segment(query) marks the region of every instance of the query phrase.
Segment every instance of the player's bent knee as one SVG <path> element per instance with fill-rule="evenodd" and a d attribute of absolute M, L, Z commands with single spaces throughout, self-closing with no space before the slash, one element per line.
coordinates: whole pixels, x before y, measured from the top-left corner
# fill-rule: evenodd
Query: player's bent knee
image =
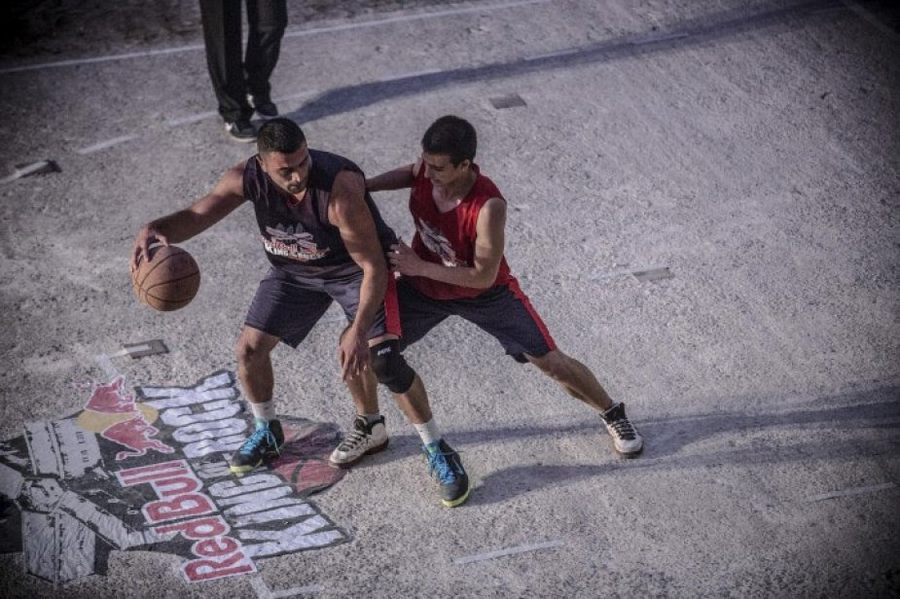
<path fill-rule="evenodd" d="M 249 364 L 261 359 L 265 359 L 269 352 L 265 347 L 243 340 L 239 340 L 235 348 L 235 355 L 239 364 Z"/>
<path fill-rule="evenodd" d="M 370 348 L 370 355 L 372 368 L 376 375 L 378 381 L 388 387 L 391 392 L 401 394 L 409 390 L 415 378 L 415 372 L 407 363 L 399 348 L 399 343 L 395 338 L 380 343 Z"/>

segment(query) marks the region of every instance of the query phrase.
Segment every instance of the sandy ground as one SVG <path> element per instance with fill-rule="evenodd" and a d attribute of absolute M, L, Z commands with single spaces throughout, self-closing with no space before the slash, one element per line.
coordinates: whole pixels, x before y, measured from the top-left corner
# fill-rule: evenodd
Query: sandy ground
<path fill-rule="evenodd" d="M 13 597 L 251 597 L 255 596 L 498 597 L 880 597 L 900 594 L 900 230 L 899 41 L 896 12 L 882 4 L 832 1 L 647 0 L 495 2 L 389 4 L 292 24 L 273 81 L 276 102 L 302 125 L 314 147 L 346 154 L 372 174 L 413 160 L 423 128 L 443 113 L 470 119 L 480 132 L 479 163 L 509 198 L 507 258 L 562 349 L 587 363 L 628 410 L 647 441 L 640 460 L 617 460 L 593 414 L 531 368 L 515 365 L 487 335 L 460 321 L 449 321 L 407 353 L 431 391 L 436 417 L 478 484 L 465 508 L 446 510 L 437 503 L 412 431 L 383 394 L 392 449 L 367 461 L 315 500 L 322 511 L 349 533 L 350 543 L 258 561 L 259 573 L 189 586 L 178 576 L 179 557 L 148 552 L 113 552 L 108 572 L 58 587 L 24 574 L 23 554 L 0 555 L 0 594 Z M 15 164 L 53 158 L 62 170 L 0 185 L 0 297 L 2 301 L 0 440 L 20 436 L 26 423 L 57 418 L 81 409 L 88 386 L 107 377 L 95 357 L 133 342 L 162 337 L 171 353 L 136 360 L 112 359 L 131 384 L 188 385 L 215 371 L 235 368 L 232 346 L 250 298 L 266 267 L 250 208 L 242 208 L 209 232 L 184 244 L 200 264 L 204 279 L 197 299 L 179 312 L 160 314 L 138 304 L 131 294 L 126 261 L 139 224 L 185 205 L 206 192 L 224 170 L 253 151 L 226 139 L 214 111 L 200 39 L 190 31 L 144 43 L 111 35 L 66 44 L 57 56 L 42 50 L 0 58 L 0 166 L 6 176 Z M 341 318 L 331 311 L 299 349 L 275 351 L 276 395 L 282 413 L 345 425 L 353 414 L 333 358 Z M 384 218 L 408 239 L 412 229 L 401 192 L 377 196 Z M 643 283 L 632 273 L 665 266 L 675 277 Z M 490 99 L 519 95 L 526 105 L 498 110 Z M 112 60 L 84 60 L 128 52 L 140 55 Z"/>

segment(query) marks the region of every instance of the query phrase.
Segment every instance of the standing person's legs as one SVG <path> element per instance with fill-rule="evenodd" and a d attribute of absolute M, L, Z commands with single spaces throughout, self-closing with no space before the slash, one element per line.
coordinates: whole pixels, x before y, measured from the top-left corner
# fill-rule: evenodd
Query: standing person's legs
<path fill-rule="evenodd" d="M 227 124 L 249 119 L 253 112 L 246 100 L 246 91 L 242 55 L 241 14 L 242 4 L 241 0 L 200 0 L 200 4 L 209 75 L 218 101 L 218 111 Z"/>
<path fill-rule="evenodd" d="M 287 23 L 287 9 L 285 0 L 262 1 L 258 0 L 247 0 L 248 26 L 248 36 L 244 67 L 246 75 L 247 91 L 252 97 L 253 106 L 262 116 L 271 117 L 277 116 L 277 109 L 271 101 L 271 88 L 269 80 L 278 61 L 281 42 Z"/>

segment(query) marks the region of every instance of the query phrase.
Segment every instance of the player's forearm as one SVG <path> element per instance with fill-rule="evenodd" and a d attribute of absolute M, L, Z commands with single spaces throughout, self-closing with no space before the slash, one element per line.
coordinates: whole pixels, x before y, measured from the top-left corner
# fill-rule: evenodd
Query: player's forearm
<path fill-rule="evenodd" d="M 173 213 L 150 222 L 147 226 L 156 231 L 165 237 L 169 243 L 180 243 L 189 239 L 202 232 L 212 224 L 201 218 L 195 213 L 190 210 L 181 210 Z"/>
<path fill-rule="evenodd" d="M 463 287 L 478 289 L 486 289 L 492 287 L 497 276 L 497 268 L 491 269 L 472 267 L 450 267 L 430 262 L 423 262 L 420 276 L 446 283 Z"/>
<path fill-rule="evenodd" d="M 412 165 L 408 165 L 391 171 L 386 172 L 374 177 L 366 179 L 366 190 L 370 192 L 382 191 L 399 189 L 411 187 L 413 182 Z"/>
<path fill-rule="evenodd" d="M 388 271 L 386 265 L 373 265 L 369 267 L 363 267 L 363 278 L 360 288 L 360 299 L 355 318 L 352 326 L 364 334 L 371 326 L 380 307 L 383 303 L 387 284 Z"/>

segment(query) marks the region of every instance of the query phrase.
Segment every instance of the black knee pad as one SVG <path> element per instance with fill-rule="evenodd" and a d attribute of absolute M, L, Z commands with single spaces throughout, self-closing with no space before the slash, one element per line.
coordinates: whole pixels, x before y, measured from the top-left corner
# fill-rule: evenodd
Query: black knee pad
<path fill-rule="evenodd" d="M 399 349 L 399 344 L 397 340 L 386 340 L 369 349 L 372 366 L 378 381 L 386 386 L 394 393 L 404 393 L 409 390 L 415 377 L 415 372 L 408 364 Z"/>

